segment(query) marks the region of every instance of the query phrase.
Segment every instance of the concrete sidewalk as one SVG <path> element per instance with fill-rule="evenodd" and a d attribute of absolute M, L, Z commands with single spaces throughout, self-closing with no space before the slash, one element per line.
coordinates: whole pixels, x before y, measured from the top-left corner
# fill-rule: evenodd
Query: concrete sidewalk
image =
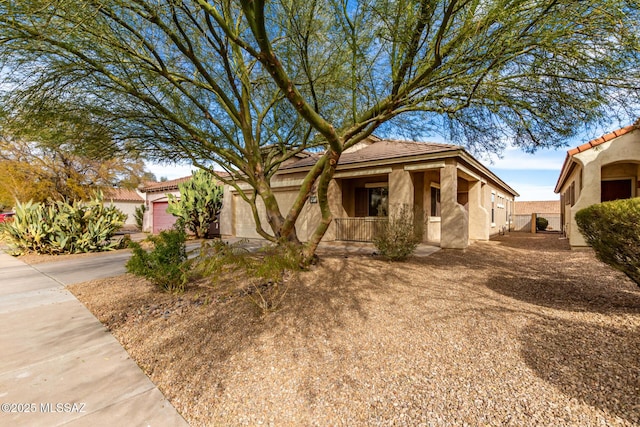
<path fill-rule="evenodd" d="M 116 425 L 139 426 L 187 426 L 184 420 L 108 331 L 62 284 L 34 268 L 0 251 L 0 388 L 0 425 L 23 426 L 111 426 Z"/>

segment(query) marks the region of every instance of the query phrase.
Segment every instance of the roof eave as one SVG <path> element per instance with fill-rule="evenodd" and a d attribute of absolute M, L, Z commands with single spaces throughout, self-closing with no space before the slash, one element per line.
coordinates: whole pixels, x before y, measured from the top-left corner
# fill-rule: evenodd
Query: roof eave
<path fill-rule="evenodd" d="M 554 190 L 554 193 L 559 194 L 561 189 L 570 173 L 570 172 L 573 167 L 575 163 L 573 159 L 573 155 L 572 155 L 567 152 L 559 177 Z"/>
<path fill-rule="evenodd" d="M 420 161 L 454 157 L 459 154 L 460 151 L 464 151 L 460 148 L 439 151 L 434 153 L 414 155 L 397 157 L 360 162 L 340 163 L 339 161 L 335 171 L 342 171 L 352 169 L 358 169 L 370 167 L 376 167 L 403 163 L 408 161 L 415 162 Z M 305 166 L 283 169 L 281 169 L 277 172 L 281 174 L 286 174 L 304 172 L 310 170 L 313 165 L 306 165 Z"/>
<path fill-rule="evenodd" d="M 461 153 L 462 153 L 461 157 L 468 162 L 474 167 L 479 170 L 484 174 L 489 177 L 498 184 L 503 187 L 503 189 L 511 193 L 515 197 L 520 197 L 520 194 L 507 184 L 490 170 L 476 159 L 464 149 L 460 149 Z"/>

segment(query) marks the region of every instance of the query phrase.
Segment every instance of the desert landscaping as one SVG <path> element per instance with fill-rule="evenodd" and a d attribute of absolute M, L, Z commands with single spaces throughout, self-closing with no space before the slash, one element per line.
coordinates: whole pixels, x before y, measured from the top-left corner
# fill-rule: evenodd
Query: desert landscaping
<path fill-rule="evenodd" d="M 161 293 L 143 279 L 129 275 L 72 285 L 68 288 L 97 316 L 191 425 L 622 425 L 638 425 L 640 414 L 640 289 L 622 274 L 597 261 L 591 251 L 570 251 L 567 241 L 554 234 L 512 233 L 474 244 L 464 251 L 441 250 L 427 257 L 415 257 L 404 263 L 391 263 L 376 256 L 320 252 L 320 262 L 307 271 L 291 274 L 279 288 L 264 290 L 278 303 L 268 311 L 260 310 L 258 295 L 241 291 L 246 285 L 229 279 L 194 283 L 181 295 Z"/>

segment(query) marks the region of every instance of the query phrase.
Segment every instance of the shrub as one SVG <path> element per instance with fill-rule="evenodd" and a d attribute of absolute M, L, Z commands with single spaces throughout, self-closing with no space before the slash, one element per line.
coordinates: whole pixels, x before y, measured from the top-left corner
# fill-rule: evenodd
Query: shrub
<path fill-rule="evenodd" d="M 217 218 L 222 207 L 223 193 L 223 187 L 216 184 L 212 175 L 204 170 L 200 170 L 195 172 L 190 180 L 179 184 L 180 195 L 180 199 L 168 194 L 169 204 L 167 211 L 178 218 L 178 223 L 182 225 L 195 234 L 196 238 L 205 237 L 208 233 L 209 227 Z"/>
<path fill-rule="evenodd" d="M 302 252 L 299 246 L 292 244 L 284 244 L 263 247 L 254 254 L 241 247 L 247 241 L 240 241 L 234 244 L 228 244 L 219 239 L 215 239 L 211 242 L 204 242 L 201 246 L 199 255 L 195 260 L 192 273 L 196 277 L 210 277 L 214 282 L 224 274 L 230 272 L 236 275 L 244 275 L 248 281 L 257 281 L 263 283 L 275 283 L 281 281 L 285 271 L 297 271 L 301 269 L 302 261 Z"/>
<path fill-rule="evenodd" d="M 131 242 L 132 256 L 126 264 L 127 271 L 133 274 L 144 277 L 164 291 L 177 293 L 183 291 L 188 279 L 188 270 L 186 248 L 186 232 L 182 229 L 176 228 L 171 230 L 165 230 L 156 236 L 150 236 L 146 239 L 154 246 L 148 253 L 139 243 Z"/>
<path fill-rule="evenodd" d="M 577 212 L 575 217 L 578 228 L 585 238 L 588 244 L 592 246 L 598 259 L 624 273 L 640 287 L 640 226 L 640 198 L 631 199 L 619 200 L 593 205 Z"/>
<path fill-rule="evenodd" d="M 288 288 L 285 283 L 288 273 L 301 270 L 302 261 L 302 252 L 299 245 L 289 244 L 282 244 L 275 246 L 267 246 L 254 253 L 250 252 L 242 247 L 245 241 L 241 241 L 235 244 L 229 244 L 217 239 L 211 242 L 203 242 L 199 255 L 195 260 L 192 273 L 195 278 L 208 278 L 213 286 L 221 282 L 229 284 L 242 284 L 240 291 L 242 295 L 246 295 L 263 314 L 276 310 L 280 305 L 286 295 Z"/>
<path fill-rule="evenodd" d="M 536 220 L 536 229 L 540 231 L 543 231 L 547 229 L 549 223 L 547 219 L 543 217 L 537 217 Z"/>
<path fill-rule="evenodd" d="M 390 218 L 388 222 L 384 224 L 374 238 L 374 243 L 380 254 L 392 261 L 400 261 L 404 260 L 412 254 L 421 240 L 421 229 L 415 227 L 411 206 L 403 205 L 399 212 Z"/>
<path fill-rule="evenodd" d="M 17 254 L 28 252 L 34 252 L 42 254 L 51 254 L 74 253 L 103 251 L 117 249 L 119 242 L 112 239 L 116 231 L 120 229 L 124 223 L 126 215 L 113 206 L 104 206 L 102 194 L 98 193 L 93 199 L 88 202 L 74 201 L 71 205 L 67 202 L 59 201 L 47 204 L 27 202 L 23 204 L 16 201 L 16 211 L 12 222 L 7 223 L 2 229 L 3 234 L 13 248 L 13 252 Z"/>

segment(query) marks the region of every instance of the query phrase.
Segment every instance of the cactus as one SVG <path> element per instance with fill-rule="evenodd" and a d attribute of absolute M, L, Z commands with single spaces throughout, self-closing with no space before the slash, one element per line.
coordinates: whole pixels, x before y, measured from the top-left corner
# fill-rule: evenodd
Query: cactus
<path fill-rule="evenodd" d="M 135 208 L 134 212 L 134 216 L 137 228 L 142 231 L 143 226 L 144 214 L 147 209 L 146 205 L 142 204 L 140 206 Z"/>
<path fill-rule="evenodd" d="M 113 206 L 104 207 L 103 202 L 103 197 L 101 193 L 97 193 L 93 199 L 88 202 L 75 201 L 71 204 L 66 202 L 58 201 L 48 204 L 34 203 L 30 201 L 26 203 L 16 202 L 16 214 L 13 221 L 5 225 L 2 229 L 2 233 L 7 239 L 12 247 L 14 253 L 34 252 L 44 254 L 53 254 L 91 252 L 110 250 L 117 248 L 118 242 L 111 240 L 116 231 L 123 226 L 126 215 Z"/>
<path fill-rule="evenodd" d="M 200 170 L 193 173 L 192 179 L 183 183 L 179 184 L 180 199 L 168 194 L 169 204 L 167 211 L 177 217 L 179 222 L 189 230 L 194 233 L 197 238 L 203 237 L 207 234 L 210 224 L 217 220 L 217 217 L 222 207 L 223 193 L 223 186 L 217 185 L 212 175 L 205 170 Z"/>

